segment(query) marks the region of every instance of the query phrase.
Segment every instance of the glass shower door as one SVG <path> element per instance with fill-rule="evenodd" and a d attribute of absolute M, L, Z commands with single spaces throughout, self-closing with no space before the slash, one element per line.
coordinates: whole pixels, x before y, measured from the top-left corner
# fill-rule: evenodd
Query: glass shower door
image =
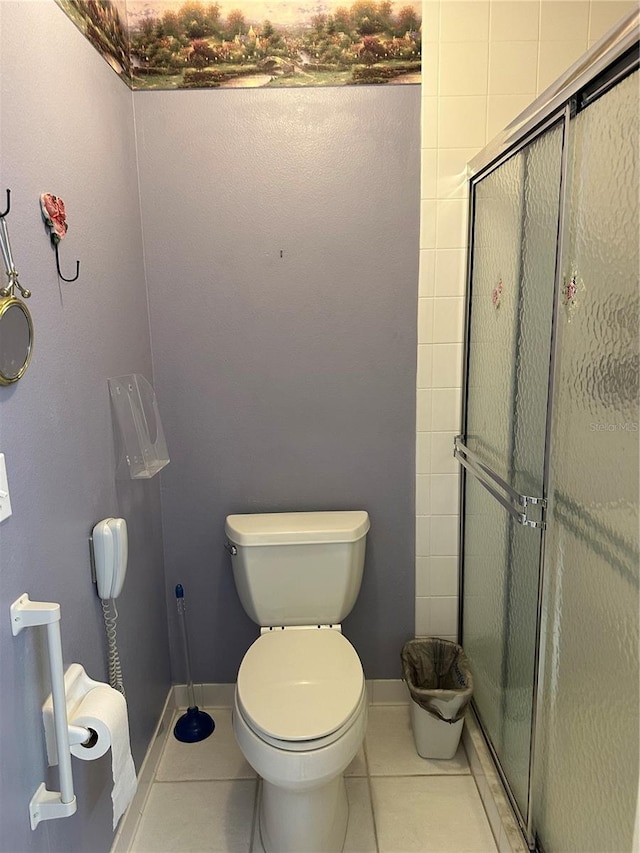
<path fill-rule="evenodd" d="M 464 432 L 457 443 L 456 456 L 465 468 L 462 528 L 463 543 L 462 640 L 474 673 L 474 705 L 525 828 L 529 796 L 532 721 L 536 654 L 536 627 L 542 527 L 540 503 L 525 503 L 524 496 L 543 499 L 545 447 L 552 318 L 564 126 L 560 121 L 475 184 L 467 358 L 467 372 Z"/>
<path fill-rule="evenodd" d="M 635 72 L 577 114 L 570 124 L 572 156 L 565 277 L 559 309 L 558 366 L 556 370 L 551 449 L 551 488 L 546 551 L 542 686 L 538 722 L 534 818 L 544 850 L 613 853 L 631 852 L 638 787 L 639 658 L 638 437 L 639 209 L 639 72 Z"/>

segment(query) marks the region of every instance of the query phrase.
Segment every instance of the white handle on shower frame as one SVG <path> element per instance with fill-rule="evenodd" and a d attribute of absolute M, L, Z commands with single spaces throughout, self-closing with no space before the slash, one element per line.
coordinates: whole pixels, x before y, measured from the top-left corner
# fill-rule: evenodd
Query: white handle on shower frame
<path fill-rule="evenodd" d="M 60 792 L 48 791 L 44 782 L 40 784 L 29 804 L 29 810 L 31 829 L 35 830 L 40 821 L 70 816 L 76 812 L 77 804 L 74 792 L 64 679 L 60 624 L 60 605 L 52 602 L 38 602 L 30 600 L 28 594 L 24 593 L 10 606 L 12 635 L 17 636 L 24 628 L 44 625 L 47 629 L 48 647 L 57 750 L 59 766 Z"/>

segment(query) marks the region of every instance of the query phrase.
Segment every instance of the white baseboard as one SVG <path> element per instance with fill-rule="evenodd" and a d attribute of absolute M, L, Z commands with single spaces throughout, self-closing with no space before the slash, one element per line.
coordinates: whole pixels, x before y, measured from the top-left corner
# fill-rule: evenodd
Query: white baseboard
<path fill-rule="evenodd" d="M 406 685 L 402 680 L 373 679 L 366 682 L 370 705 L 392 705 L 409 703 L 409 695 Z M 211 707 L 229 708 L 233 707 L 235 687 L 234 683 L 202 683 L 193 685 L 195 704 L 201 708 Z M 187 685 L 179 684 L 173 686 L 174 702 L 174 708 L 189 708 L 190 700 Z"/>
<path fill-rule="evenodd" d="M 404 681 L 400 679 L 372 679 L 367 681 L 367 687 L 370 692 L 370 704 L 375 705 L 389 705 L 408 704 L 410 697 L 408 689 Z"/>
<path fill-rule="evenodd" d="M 212 707 L 229 708 L 233 707 L 235 683 L 201 683 L 193 685 L 195 703 L 198 708 Z M 174 698 L 174 707 L 178 709 L 188 708 L 191 702 L 186 684 L 178 684 L 173 686 Z"/>

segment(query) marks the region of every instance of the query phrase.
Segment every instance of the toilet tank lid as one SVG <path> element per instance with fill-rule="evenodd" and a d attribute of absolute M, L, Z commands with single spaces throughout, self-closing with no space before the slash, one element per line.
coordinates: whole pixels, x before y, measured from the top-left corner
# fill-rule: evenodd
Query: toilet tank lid
<path fill-rule="evenodd" d="M 368 513 L 364 511 L 330 511 L 326 512 L 306 512 L 243 514 L 230 515 L 226 518 L 225 531 L 230 541 L 237 545 L 248 546 L 355 542 L 365 536 L 370 526 Z"/>

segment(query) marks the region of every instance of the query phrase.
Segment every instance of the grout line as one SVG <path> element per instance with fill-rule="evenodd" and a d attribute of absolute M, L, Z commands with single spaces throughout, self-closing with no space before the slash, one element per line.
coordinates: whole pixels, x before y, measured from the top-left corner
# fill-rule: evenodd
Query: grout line
<path fill-rule="evenodd" d="M 187 784 L 216 783 L 243 782 L 254 782 L 258 778 L 255 774 L 254 776 L 239 776 L 219 778 L 204 778 L 182 779 L 158 779 L 154 780 L 153 784 L 165 785 L 166 784 Z"/>
<path fill-rule="evenodd" d="M 453 771 L 433 773 L 421 773 L 417 772 L 411 773 L 403 773 L 398 771 L 391 773 L 376 773 L 370 774 L 372 778 L 376 779 L 383 778 L 436 778 L 465 777 L 474 775 L 468 770 L 463 770 L 459 771 Z"/>

